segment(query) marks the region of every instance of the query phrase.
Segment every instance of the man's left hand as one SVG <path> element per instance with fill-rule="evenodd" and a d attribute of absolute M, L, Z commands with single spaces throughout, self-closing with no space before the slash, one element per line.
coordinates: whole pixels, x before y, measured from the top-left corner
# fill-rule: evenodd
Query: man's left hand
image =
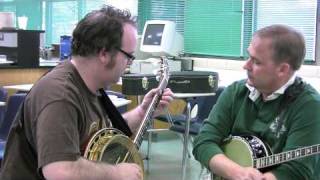
<path fill-rule="evenodd" d="M 170 88 L 165 88 L 167 89 L 164 89 L 161 99 L 153 116 L 156 116 L 160 114 L 170 103 L 173 99 L 173 93 Z M 159 88 L 155 88 L 155 89 L 150 90 L 145 96 L 141 104 L 140 103 L 140 107 L 143 112 L 143 114 L 145 114 L 153 98 L 157 93 L 159 94 L 161 93 Z"/>

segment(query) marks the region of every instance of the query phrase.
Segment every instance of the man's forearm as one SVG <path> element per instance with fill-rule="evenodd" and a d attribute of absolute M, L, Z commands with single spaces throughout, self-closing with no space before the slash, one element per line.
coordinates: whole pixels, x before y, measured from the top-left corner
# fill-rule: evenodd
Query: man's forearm
<path fill-rule="evenodd" d="M 220 176 L 229 179 L 233 179 L 231 178 L 234 172 L 240 170 L 241 168 L 241 166 L 232 161 L 223 154 L 218 154 L 214 156 L 213 156 L 210 161 L 209 164 L 210 170 L 215 174 L 218 176 Z"/>
<path fill-rule="evenodd" d="M 140 125 L 142 120 L 144 117 L 145 113 L 141 107 L 139 106 L 130 111 L 123 114 L 123 118 L 127 121 L 128 125 L 133 132 L 135 133 Z"/>
<path fill-rule="evenodd" d="M 55 162 L 45 166 L 43 169 L 43 173 L 46 179 L 49 180 L 53 179 L 64 180 L 81 180 L 94 179 L 98 180 L 103 179 L 116 180 L 117 178 L 117 173 L 114 166 L 113 165 L 109 165 L 105 163 L 98 163 L 87 160 L 83 158 L 80 158 L 76 161 L 63 161 Z"/>
<path fill-rule="evenodd" d="M 258 170 L 251 167 L 243 167 L 234 162 L 227 157 L 223 154 L 217 154 L 211 158 L 210 163 L 209 161 L 209 166 L 212 172 L 221 177 L 232 180 L 245 179 L 249 177 L 253 179 L 276 180 L 276 177 L 270 172 L 263 174 Z"/>

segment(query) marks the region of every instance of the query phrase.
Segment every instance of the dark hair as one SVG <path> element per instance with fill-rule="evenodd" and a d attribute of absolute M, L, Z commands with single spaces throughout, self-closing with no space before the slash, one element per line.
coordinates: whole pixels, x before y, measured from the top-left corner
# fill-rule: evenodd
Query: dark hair
<path fill-rule="evenodd" d="M 302 34 L 296 30 L 288 26 L 284 25 L 272 25 L 263 28 L 255 32 L 254 36 L 257 36 L 261 38 L 270 38 L 271 40 L 271 47 L 273 50 L 273 58 L 276 62 L 277 63 L 286 62 L 291 66 L 293 70 L 298 70 L 300 67 L 304 59 L 306 51 L 305 46 L 305 42 L 304 38 Z"/>
<path fill-rule="evenodd" d="M 121 42 L 123 34 L 123 25 L 126 23 L 130 24 L 136 27 L 135 19 L 131 17 L 131 13 L 127 10 L 122 10 L 115 8 L 111 6 L 104 6 L 99 10 L 95 10 L 89 13 L 81 20 L 79 22 L 73 32 L 72 43 L 72 55 L 89 56 L 95 55 L 103 49 L 109 52 L 114 52 L 114 50 L 122 46 Z"/>

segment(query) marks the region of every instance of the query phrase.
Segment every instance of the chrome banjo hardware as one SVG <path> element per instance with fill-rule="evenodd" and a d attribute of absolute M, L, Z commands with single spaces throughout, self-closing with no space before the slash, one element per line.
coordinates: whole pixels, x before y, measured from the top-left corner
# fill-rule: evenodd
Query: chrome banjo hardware
<path fill-rule="evenodd" d="M 211 74 L 210 76 L 209 74 L 208 79 L 209 86 L 213 88 L 215 84 L 215 81 L 213 76 Z"/>
<path fill-rule="evenodd" d="M 143 77 L 142 80 L 142 86 L 144 90 L 147 90 L 149 85 L 149 82 L 147 77 Z"/>

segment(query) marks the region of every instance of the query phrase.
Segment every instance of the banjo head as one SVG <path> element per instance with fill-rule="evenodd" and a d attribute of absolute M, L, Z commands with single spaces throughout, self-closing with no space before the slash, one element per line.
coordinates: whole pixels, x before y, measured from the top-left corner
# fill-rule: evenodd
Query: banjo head
<path fill-rule="evenodd" d="M 126 136 L 120 131 L 116 129 L 110 128 L 104 128 L 95 133 L 90 140 L 84 153 L 84 157 L 90 160 L 105 162 L 111 164 L 116 164 L 124 162 L 129 163 L 135 163 L 139 165 L 143 170 L 144 168 L 143 161 L 139 152 L 132 140 Z"/>
<path fill-rule="evenodd" d="M 227 157 L 236 162 L 240 165 L 246 167 L 252 167 L 253 163 L 253 153 L 248 142 L 243 138 L 241 137 L 235 136 L 227 143 L 222 146 L 222 149 Z"/>

